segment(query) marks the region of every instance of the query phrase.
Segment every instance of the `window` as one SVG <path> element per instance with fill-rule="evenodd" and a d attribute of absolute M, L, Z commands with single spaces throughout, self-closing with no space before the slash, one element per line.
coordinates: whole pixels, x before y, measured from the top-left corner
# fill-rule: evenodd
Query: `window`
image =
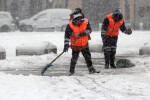
<path fill-rule="evenodd" d="M 40 15 L 36 18 L 33 20 L 43 19 L 47 18 L 47 14 L 45 13 L 46 14 L 42 14 Z"/>

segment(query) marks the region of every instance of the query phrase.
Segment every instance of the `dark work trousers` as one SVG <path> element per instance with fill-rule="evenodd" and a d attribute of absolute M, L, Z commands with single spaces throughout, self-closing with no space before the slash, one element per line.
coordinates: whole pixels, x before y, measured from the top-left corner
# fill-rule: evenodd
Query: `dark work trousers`
<path fill-rule="evenodd" d="M 75 73 L 75 68 L 77 61 L 79 57 L 80 51 L 78 51 L 72 50 L 72 56 L 70 66 L 70 71 L 71 73 Z M 92 65 L 91 54 L 89 50 L 89 47 L 86 48 L 81 50 L 82 54 L 85 59 L 87 66 L 89 69 Z"/>
<path fill-rule="evenodd" d="M 110 62 L 110 65 L 113 65 L 114 63 L 116 51 L 117 45 L 118 36 L 111 37 L 106 35 L 101 35 L 103 44 L 104 54 L 105 60 L 105 64 L 109 64 Z"/>

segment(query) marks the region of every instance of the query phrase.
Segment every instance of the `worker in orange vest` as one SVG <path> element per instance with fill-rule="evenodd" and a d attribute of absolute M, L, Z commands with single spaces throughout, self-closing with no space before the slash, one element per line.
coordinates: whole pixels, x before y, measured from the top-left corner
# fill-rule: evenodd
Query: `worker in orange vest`
<path fill-rule="evenodd" d="M 107 16 L 104 20 L 102 25 L 101 34 L 102 39 L 103 43 L 104 56 L 105 60 L 105 69 L 108 69 L 109 67 L 109 63 L 111 68 L 116 68 L 116 66 L 114 62 L 115 62 L 115 53 L 116 55 L 117 42 L 119 33 L 119 29 L 124 33 L 129 35 L 133 32 L 132 31 L 130 28 L 126 28 L 125 23 L 123 19 L 123 15 L 122 14 L 121 9 L 118 9 L 114 11 L 113 14 L 111 14 L 107 15 Z"/>
<path fill-rule="evenodd" d="M 77 62 L 77 60 L 79 56 L 80 51 L 81 51 L 83 56 L 84 56 L 88 69 L 90 74 L 96 73 L 100 73 L 99 72 L 98 70 L 97 72 L 93 66 L 91 58 L 91 54 L 89 50 L 88 40 L 88 36 L 92 31 L 90 24 L 88 21 L 88 19 L 84 18 L 82 14 L 80 13 L 75 13 L 77 14 L 73 14 L 73 18 L 68 24 L 66 28 L 65 35 L 64 46 L 64 50 L 62 51 L 66 52 L 68 51 L 69 45 L 69 41 L 70 41 L 72 52 L 72 56 L 70 66 L 70 75 L 74 75 L 75 71 L 75 67 Z M 78 39 L 76 38 L 81 37 Z"/>

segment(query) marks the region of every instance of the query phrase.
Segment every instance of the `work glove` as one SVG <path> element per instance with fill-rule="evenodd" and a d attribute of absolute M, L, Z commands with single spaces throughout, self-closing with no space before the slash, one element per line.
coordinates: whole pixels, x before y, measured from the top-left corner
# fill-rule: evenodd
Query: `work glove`
<path fill-rule="evenodd" d="M 128 35 L 132 34 L 132 30 L 129 28 L 125 30 L 125 34 L 129 34 Z"/>
<path fill-rule="evenodd" d="M 91 31 L 87 30 L 82 32 L 79 34 L 79 37 L 82 37 L 90 34 L 90 32 Z"/>
<path fill-rule="evenodd" d="M 64 47 L 63 53 L 64 52 L 68 52 L 69 46 L 69 44 L 65 44 Z"/>

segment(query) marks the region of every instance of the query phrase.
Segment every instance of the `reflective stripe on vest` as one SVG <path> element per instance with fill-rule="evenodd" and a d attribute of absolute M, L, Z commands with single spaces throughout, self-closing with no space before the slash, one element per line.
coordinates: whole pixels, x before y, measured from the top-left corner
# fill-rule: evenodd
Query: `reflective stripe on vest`
<path fill-rule="evenodd" d="M 79 35 L 81 33 L 72 33 L 72 35 Z"/>
<path fill-rule="evenodd" d="M 112 31 L 118 31 L 120 29 L 117 29 L 113 30 L 113 29 L 108 27 L 109 30 Z"/>
<path fill-rule="evenodd" d="M 88 20 L 86 19 L 84 19 L 84 20 L 81 24 L 80 26 L 74 26 L 71 20 L 69 23 L 70 28 L 74 31 L 73 32 L 71 35 L 71 39 L 70 37 L 71 40 L 70 43 L 71 41 L 71 44 L 76 40 L 79 35 L 79 34 L 83 34 L 81 33 L 87 29 Z M 86 36 L 81 37 L 72 45 L 77 46 L 85 46 L 88 42 L 88 35 Z"/>
<path fill-rule="evenodd" d="M 123 24 L 123 20 L 115 22 L 115 21 L 112 16 L 112 14 L 108 15 L 107 17 L 109 21 L 108 30 L 107 28 L 106 35 L 107 35 L 111 37 L 119 35 L 119 29 L 122 24 Z"/>

